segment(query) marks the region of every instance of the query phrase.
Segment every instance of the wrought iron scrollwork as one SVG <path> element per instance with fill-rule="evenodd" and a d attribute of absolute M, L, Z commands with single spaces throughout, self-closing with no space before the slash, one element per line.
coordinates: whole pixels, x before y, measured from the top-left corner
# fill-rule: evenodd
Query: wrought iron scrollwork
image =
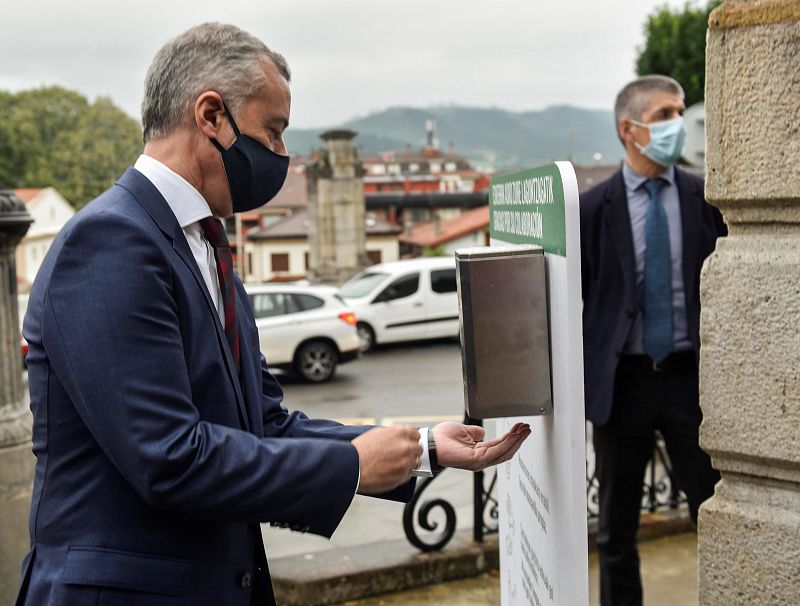
<path fill-rule="evenodd" d="M 495 487 L 497 480 L 497 470 L 491 472 L 491 479 L 487 488 L 485 484 L 485 472 L 474 472 L 473 497 L 474 514 L 473 525 L 473 539 L 477 542 L 482 542 L 485 535 L 498 533 L 499 527 L 499 504 L 494 494 Z M 487 516 L 492 521 L 487 521 Z"/>
<path fill-rule="evenodd" d="M 419 483 L 415 495 L 404 508 L 403 522 L 406 535 L 410 543 L 424 552 L 442 550 L 453 537 L 456 527 L 456 509 L 442 497 L 421 502 L 423 493 L 436 478 L 427 478 Z M 687 498 L 678 488 L 662 436 L 656 432 L 652 458 L 648 465 L 642 489 L 642 511 L 653 512 L 665 509 L 677 509 Z M 495 492 L 497 480 L 497 470 L 488 473 L 480 472 L 473 473 L 473 538 L 475 542 L 483 542 L 485 535 L 498 533 L 499 505 Z M 593 462 L 593 453 L 589 453 L 586 470 L 587 514 L 588 519 L 597 518 L 599 513 L 599 485 Z M 431 520 L 431 513 L 440 509 L 445 515 L 444 527 L 440 530 L 440 524 Z M 423 539 L 417 532 L 414 517 L 418 505 L 417 524 L 424 530 L 434 534 Z M 467 418 L 464 423 L 482 425 L 481 421 Z M 588 440 L 587 451 L 592 443 Z M 486 487 L 487 474 L 490 479 Z"/>
<path fill-rule="evenodd" d="M 657 431 L 653 447 L 653 455 L 647 466 L 642 491 L 642 498 L 641 511 L 653 513 L 659 510 L 677 508 L 686 501 L 685 495 L 679 491 L 671 463 L 669 459 L 663 439 Z M 597 518 L 599 514 L 599 484 L 594 466 L 590 464 L 594 457 L 588 457 L 587 462 L 587 515 L 589 519 Z"/>
<path fill-rule="evenodd" d="M 405 505 L 403 516 L 403 524 L 406 536 L 412 545 L 424 552 L 437 551 L 442 549 L 453 537 L 456 527 L 456 513 L 454 507 L 446 500 L 439 498 L 422 502 L 416 517 L 416 521 L 422 528 L 430 533 L 434 533 L 439 528 L 440 524 L 431 520 L 431 512 L 440 507 L 445 516 L 444 527 L 438 534 L 426 535 L 427 541 L 417 533 L 414 511 L 421 500 L 423 493 L 437 477 L 430 477 L 419 482 L 414 495 L 410 502 Z"/>

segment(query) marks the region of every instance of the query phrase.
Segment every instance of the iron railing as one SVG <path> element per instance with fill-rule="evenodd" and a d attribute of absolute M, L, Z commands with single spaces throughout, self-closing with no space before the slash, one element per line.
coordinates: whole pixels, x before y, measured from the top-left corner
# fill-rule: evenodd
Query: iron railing
<path fill-rule="evenodd" d="M 404 508 L 403 523 L 405 534 L 410 543 L 423 552 L 437 551 L 443 549 L 455 535 L 457 519 L 455 507 L 444 498 L 423 500 L 426 491 L 437 478 L 427 478 L 419 482 L 414 495 Z M 676 509 L 687 499 L 678 489 L 662 436 L 656 432 L 653 456 L 647 467 L 642 492 L 642 511 L 651 512 L 667 509 Z M 497 481 L 497 470 L 473 473 L 473 541 L 482 543 L 485 536 L 498 533 L 499 511 L 495 490 Z M 598 517 L 598 482 L 593 462 L 593 453 L 588 453 L 586 470 L 587 490 L 587 518 L 592 519 Z M 482 426 L 482 421 L 465 417 L 465 423 Z M 444 514 L 444 522 L 434 521 L 432 513 L 437 518 Z M 587 442 L 587 451 L 592 443 Z"/>

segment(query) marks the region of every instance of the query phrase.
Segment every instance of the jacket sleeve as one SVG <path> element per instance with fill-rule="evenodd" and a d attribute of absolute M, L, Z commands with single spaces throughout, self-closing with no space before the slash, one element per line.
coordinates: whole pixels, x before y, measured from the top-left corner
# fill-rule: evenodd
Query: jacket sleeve
<path fill-rule="evenodd" d="M 308 418 L 304 413 L 298 411 L 290 412 L 282 405 L 283 391 L 278 382 L 269 371 L 264 354 L 260 354 L 262 377 L 262 406 L 265 435 L 309 438 L 345 440 L 350 441 L 374 427 L 370 425 L 358 426 L 346 426 L 334 421 Z M 412 478 L 410 481 L 386 493 L 371 495 L 380 498 L 404 502 L 408 502 L 413 494 L 416 480 Z"/>
<path fill-rule="evenodd" d="M 66 236 L 54 265 L 44 305 L 42 341 L 52 369 L 103 452 L 142 499 L 151 505 L 200 517 L 255 522 L 281 521 L 297 524 L 329 537 L 351 503 L 358 477 L 358 454 L 348 440 L 301 432 L 275 433 L 262 439 L 243 431 L 202 421 L 192 400 L 192 390 L 183 350 L 178 309 L 172 289 L 171 268 L 156 238 L 160 236 L 131 219 L 110 213 L 96 213 L 76 223 Z"/>

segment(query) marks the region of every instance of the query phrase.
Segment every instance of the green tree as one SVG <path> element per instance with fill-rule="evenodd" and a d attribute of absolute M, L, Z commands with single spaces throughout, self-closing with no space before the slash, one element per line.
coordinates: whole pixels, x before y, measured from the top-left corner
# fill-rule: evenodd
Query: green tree
<path fill-rule="evenodd" d="M 79 93 L 58 87 L 48 87 L 12 94 L 0 92 L 0 187 L 55 187 L 78 209 L 111 185 L 127 166 L 133 162 L 142 148 L 140 126 L 105 97 L 91 103 Z"/>
<path fill-rule="evenodd" d="M 446 256 L 447 254 L 444 245 L 439 245 L 435 247 L 426 247 L 423 249 L 422 256 L 425 257 L 433 257 Z"/>
<path fill-rule="evenodd" d="M 682 9 L 672 9 L 666 5 L 659 8 L 648 17 L 644 27 L 645 37 L 645 46 L 637 50 L 636 70 L 638 75 L 661 74 L 670 76 L 681 83 L 685 91 L 687 106 L 703 100 L 704 96 L 706 35 L 709 13 L 723 0 L 711 0 L 701 7 L 687 2 Z"/>

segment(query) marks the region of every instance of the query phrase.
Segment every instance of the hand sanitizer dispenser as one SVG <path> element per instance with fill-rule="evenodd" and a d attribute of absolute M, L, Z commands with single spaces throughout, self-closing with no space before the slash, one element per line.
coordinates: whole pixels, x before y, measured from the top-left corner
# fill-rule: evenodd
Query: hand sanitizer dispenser
<path fill-rule="evenodd" d="M 476 247 L 457 250 L 455 254 L 460 318 L 460 334 L 466 411 L 469 416 L 478 419 L 552 414 L 550 339 L 545 256 L 540 246 L 519 247 Z"/>

